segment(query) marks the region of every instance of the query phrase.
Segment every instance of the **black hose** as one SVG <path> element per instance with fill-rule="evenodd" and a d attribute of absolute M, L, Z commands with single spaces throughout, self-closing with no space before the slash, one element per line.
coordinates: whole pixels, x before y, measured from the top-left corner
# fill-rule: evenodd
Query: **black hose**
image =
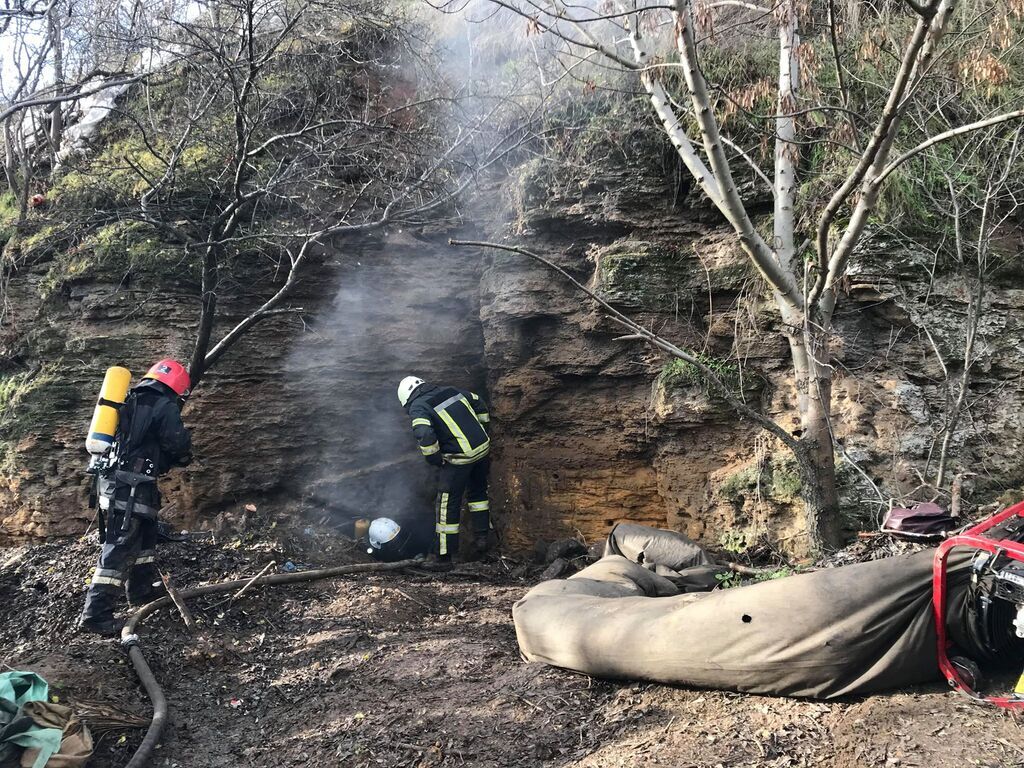
<path fill-rule="evenodd" d="M 153 714 L 151 722 L 143 739 L 126 768 L 142 768 L 149 764 L 149 759 L 159 740 L 167 720 L 167 706 L 164 694 L 142 652 L 135 629 L 140 622 L 160 608 L 172 604 L 171 597 L 163 597 L 142 607 L 129 617 L 121 631 L 121 642 L 127 649 L 135 671 L 153 705 Z M 316 570 L 281 574 L 274 574 L 260 578 L 257 586 L 298 583 L 313 581 L 356 573 L 391 571 L 422 564 L 421 561 L 409 559 L 390 563 L 372 563 L 356 564 Z M 180 590 L 178 594 L 184 599 L 198 596 L 228 592 L 240 588 L 253 581 L 252 577 Z"/>
<path fill-rule="evenodd" d="M 153 714 L 151 722 L 143 739 L 131 760 L 127 763 L 128 768 L 140 768 L 147 764 L 150 755 L 159 741 L 167 716 L 167 706 L 165 697 L 161 688 L 157 682 L 139 647 L 136 645 L 129 648 L 129 656 L 139 679 L 144 687 L 153 704 Z"/>

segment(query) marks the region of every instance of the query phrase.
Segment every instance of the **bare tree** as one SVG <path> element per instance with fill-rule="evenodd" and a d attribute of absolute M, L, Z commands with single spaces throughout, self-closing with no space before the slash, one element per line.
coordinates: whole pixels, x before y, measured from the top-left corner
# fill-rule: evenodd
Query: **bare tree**
<path fill-rule="evenodd" d="M 979 348 L 984 342 L 980 332 L 981 319 L 985 316 L 989 284 L 992 278 L 1016 253 L 1017 240 L 1014 236 L 1024 202 L 1024 184 L 1020 177 L 1021 160 L 1024 156 L 1024 128 L 1004 138 L 988 136 L 956 156 L 956 170 L 967 168 L 972 172 L 956 174 L 943 162 L 939 169 L 946 188 L 938 190 L 924 190 L 947 229 L 947 238 L 934 238 L 941 243 L 936 253 L 936 270 L 940 260 L 946 258 L 952 262 L 946 269 L 959 277 L 967 298 L 963 328 L 963 342 L 956 360 L 947 358 L 929 330 L 924 329 L 942 370 L 945 405 L 942 423 L 936 433 L 925 470 L 925 477 L 938 492 L 946 492 L 952 456 L 951 447 L 970 405 L 968 397 L 974 369 L 979 361 Z M 948 255 L 943 253 L 942 242 L 952 243 Z"/>
<path fill-rule="evenodd" d="M 49 45 L 52 52 L 52 64 L 53 94 L 58 98 L 64 94 L 64 80 L 65 76 L 64 63 L 64 21 L 62 9 L 59 3 L 54 3 L 50 8 L 47 16 Z M 49 128 L 47 135 L 51 158 L 55 165 L 56 155 L 60 152 L 63 133 L 63 113 L 61 103 L 57 102 L 50 107 Z"/>
<path fill-rule="evenodd" d="M 341 237 L 451 214 L 451 203 L 480 170 L 513 147 L 521 128 L 492 142 L 483 156 L 471 156 L 471 140 L 492 123 L 493 110 L 472 116 L 459 113 L 459 94 L 423 66 L 411 32 L 386 4 L 375 0 L 228 0 L 157 30 L 151 42 L 168 76 L 148 79 L 119 109 L 115 119 L 126 137 L 115 184 L 108 181 L 110 157 L 84 160 L 74 172 L 87 174 L 109 196 L 102 212 L 82 211 L 100 222 L 135 220 L 177 255 L 177 260 L 198 277 L 200 298 L 196 335 L 189 366 L 194 386 L 247 333 L 266 318 L 302 311 L 289 302 L 304 270 Z M 224 297 L 247 298 L 251 307 L 241 319 L 226 320 Z"/>
<path fill-rule="evenodd" d="M 27 214 L 29 192 L 39 154 L 32 149 L 38 138 L 36 115 L 29 110 L 13 108 L 38 89 L 50 53 L 50 38 L 38 35 L 36 16 L 16 17 L 5 19 L 3 37 L 8 44 L 4 64 L 5 82 L 0 84 L 9 105 L 2 116 L 4 140 L 4 169 L 8 190 L 19 203 L 21 219 Z"/>
<path fill-rule="evenodd" d="M 172 3 L 160 4 L 148 9 L 137 3 L 104 3 L 99 0 L 50 0 L 46 2 L 24 3 L 0 13 L 0 123 L 3 127 L 5 175 L 9 191 L 17 198 L 24 220 L 30 189 L 40 178 L 40 171 L 55 170 L 63 146 L 64 128 L 69 115 L 82 100 L 108 90 L 121 88 L 147 75 L 147 67 L 140 54 L 148 48 L 142 33 L 153 25 L 151 14 L 168 14 L 169 19 L 183 11 Z"/>
<path fill-rule="evenodd" d="M 833 548 L 840 540 L 834 455 L 835 445 L 830 412 L 835 364 L 831 350 L 834 314 L 851 258 L 868 235 L 887 181 L 934 146 L 1024 117 L 1018 103 L 1008 110 L 995 100 L 981 102 L 983 111 L 957 120 L 907 120 L 909 114 L 943 115 L 962 88 L 998 89 L 1005 67 L 999 56 L 1009 49 L 1024 16 L 1021 0 L 981 0 L 957 16 L 957 0 L 852 3 L 842 12 L 833 1 L 776 0 L 768 5 L 742 0 L 673 0 L 668 5 L 621 0 L 599 8 L 556 0 L 490 0 L 527 18 L 531 29 L 548 33 L 563 44 L 566 56 L 589 60 L 599 57 L 636 77 L 687 172 L 734 232 L 738 244 L 771 288 L 790 352 L 801 427 L 791 432 L 760 413 L 755 420 L 794 453 L 801 474 L 807 533 L 814 548 Z M 714 78 L 709 60 L 739 54 L 743 45 L 762 45 L 773 38 L 776 64 L 735 87 Z M 737 179 L 751 173 L 772 188 L 773 212 L 768 222 L 760 222 L 742 195 Z M 696 366 L 701 360 L 691 351 L 658 343 L 663 350 Z M 826 58 L 817 51 L 829 51 L 836 81 L 830 88 L 823 85 Z M 770 101 L 767 115 L 754 109 Z M 701 370 L 714 383 L 714 371 Z"/>

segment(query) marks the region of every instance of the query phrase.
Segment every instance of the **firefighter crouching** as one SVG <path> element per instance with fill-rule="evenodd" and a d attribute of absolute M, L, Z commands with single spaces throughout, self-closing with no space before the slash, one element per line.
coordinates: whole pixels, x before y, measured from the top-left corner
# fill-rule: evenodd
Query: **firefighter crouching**
<path fill-rule="evenodd" d="M 435 386 L 410 375 L 401 381 L 398 390 L 399 400 L 412 420 L 412 429 L 422 454 L 429 463 L 439 468 L 438 489 L 435 510 L 435 530 L 437 537 L 437 557 L 440 562 L 450 562 L 453 554 L 459 551 L 460 514 L 463 496 L 467 496 L 476 553 L 481 554 L 488 548 L 490 524 L 489 505 L 487 491 L 490 441 L 487 431 L 489 416 L 486 403 L 476 394 L 450 387 Z"/>
<path fill-rule="evenodd" d="M 434 527 L 425 520 L 409 519 L 399 522 L 390 518 L 380 517 L 369 523 L 366 537 L 367 553 L 379 561 L 392 562 L 408 559 L 424 559 L 432 550 Z"/>
<path fill-rule="evenodd" d="M 158 528 L 157 513 L 161 505 L 156 479 L 172 467 L 185 465 L 191 460 L 191 438 L 181 419 L 180 410 L 190 391 L 190 376 L 182 365 L 172 360 L 163 360 L 154 365 L 139 384 L 131 389 L 120 410 L 115 439 L 97 476 L 101 544 L 102 548 L 87 596 L 80 624 L 84 630 L 103 635 L 115 635 L 119 628 L 113 614 L 120 594 L 126 590 L 130 605 L 141 605 L 163 595 L 165 591 L 155 564 L 155 549 Z"/>

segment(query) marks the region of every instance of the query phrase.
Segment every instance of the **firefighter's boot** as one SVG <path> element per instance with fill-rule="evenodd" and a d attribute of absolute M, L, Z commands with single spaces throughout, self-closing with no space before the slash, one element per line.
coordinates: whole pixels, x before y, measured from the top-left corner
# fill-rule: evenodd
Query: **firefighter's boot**
<path fill-rule="evenodd" d="M 81 617 L 79 624 L 79 630 L 105 637 L 114 637 L 118 635 L 123 625 L 123 621 L 112 618 L 91 618 Z"/>

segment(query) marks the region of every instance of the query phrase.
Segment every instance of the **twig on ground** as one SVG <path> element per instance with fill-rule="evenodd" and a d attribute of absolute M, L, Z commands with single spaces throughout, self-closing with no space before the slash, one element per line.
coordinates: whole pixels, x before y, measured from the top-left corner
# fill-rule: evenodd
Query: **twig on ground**
<path fill-rule="evenodd" d="M 243 596 L 245 592 L 265 574 L 271 568 L 276 564 L 276 561 L 270 561 L 264 568 L 251 579 L 237 592 L 229 599 L 227 610 L 229 610 L 235 602 Z"/>
<path fill-rule="evenodd" d="M 544 710 L 536 704 L 532 702 L 523 696 L 513 692 L 512 696 L 520 700 L 532 708 L 541 712 L 544 712 Z"/>
<path fill-rule="evenodd" d="M 149 723 L 148 719 L 127 712 L 119 708 L 104 702 L 99 702 L 76 700 L 73 705 L 76 712 L 82 720 L 95 732 L 103 732 L 131 728 L 135 729 L 144 727 Z"/>
<path fill-rule="evenodd" d="M 391 741 L 394 745 L 401 748 L 406 749 L 412 750 L 420 752 L 427 752 L 429 749 L 418 745 L 406 742 L 400 741 Z"/>
<path fill-rule="evenodd" d="M 764 570 L 742 565 L 736 563 L 726 562 L 724 565 L 730 570 L 738 574 L 746 576 L 758 576 L 766 572 Z"/>
<path fill-rule="evenodd" d="M 161 572 L 161 578 L 168 594 L 179 613 L 189 631 L 195 635 L 198 631 L 198 627 L 190 610 L 187 605 L 174 586 L 170 574 Z"/>

